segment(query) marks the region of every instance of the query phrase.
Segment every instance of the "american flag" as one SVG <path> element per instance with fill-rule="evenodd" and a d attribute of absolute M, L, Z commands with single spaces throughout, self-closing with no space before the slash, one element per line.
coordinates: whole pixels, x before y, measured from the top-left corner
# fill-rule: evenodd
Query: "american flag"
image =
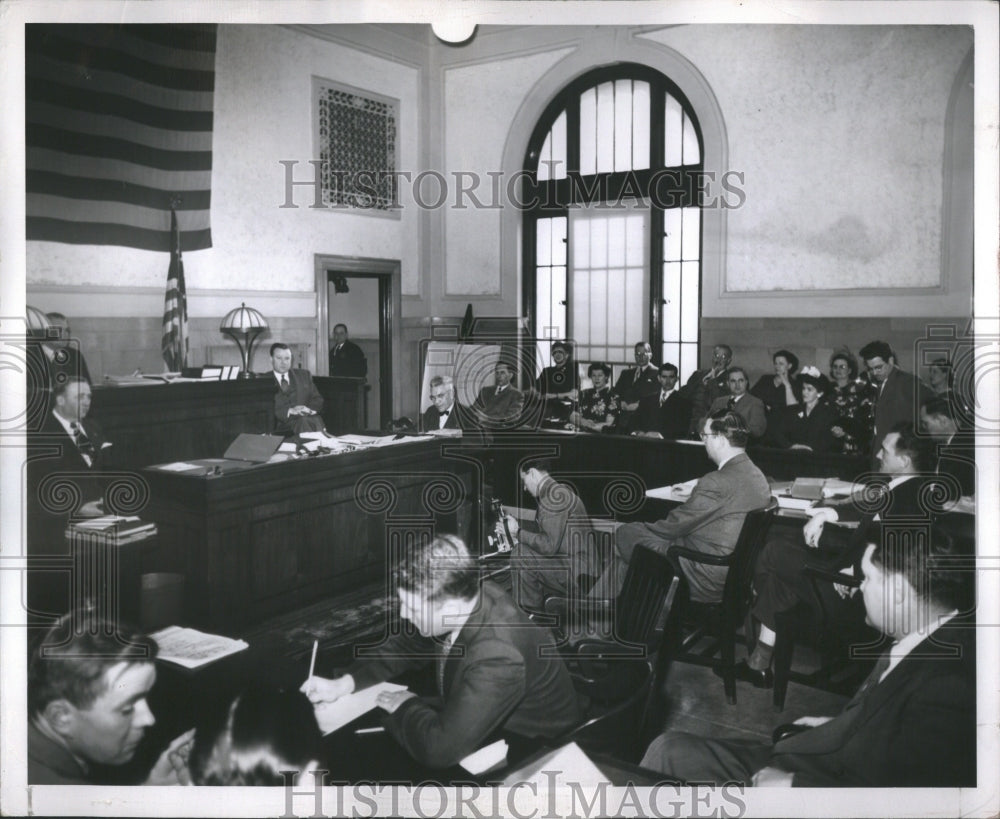
<path fill-rule="evenodd" d="M 27 239 L 77 244 L 125 246 L 159 252 L 169 249 L 172 240 L 165 217 L 174 200 L 182 199 L 184 250 L 211 248 L 210 208 L 216 25 L 109 25 L 32 23 L 25 26 L 25 106 Z"/>
<path fill-rule="evenodd" d="M 165 296 L 163 320 L 163 331 L 161 347 L 163 358 L 169 371 L 180 371 L 186 366 L 188 350 L 188 317 L 185 282 L 181 249 L 181 238 L 175 210 L 171 210 L 171 254 Z"/>

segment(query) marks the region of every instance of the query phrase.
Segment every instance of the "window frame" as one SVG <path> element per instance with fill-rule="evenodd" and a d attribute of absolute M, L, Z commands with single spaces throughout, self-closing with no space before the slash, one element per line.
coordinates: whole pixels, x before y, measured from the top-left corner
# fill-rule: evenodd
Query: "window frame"
<path fill-rule="evenodd" d="M 602 201 L 617 201 L 630 177 L 638 181 L 642 190 L 646 190 L 654 175 L 666 170 L 677 170 L 679 181 L 665 190 L 678 198 L 678 207 L 702 206 L 702 217 L 699 221 L 699 296 L 698 313 L 700 318 L 704 284 L 704 192 L 699 190 L 701 176 L 705 171 L 705 142 L 700 123 L 693 106 L 679 86 L 663 73 L 647 65 L 631 62 L 619 62 L 585 71 L 565 85 L 548 103 L 534 125 L 525 150 L 521 167 L 524 173 L 521 207 L 522 314 L 527 316 L 530 327 L 537 332 L 536 297 L 536 220 L 541 217 L 566 216 L 568 225 L 569 204 L 586 201 L 575 197 L 576 192 L 593 190 L 595 183 L 601 185 Z M 580 175 L 579 107 L 581 94 L 590 88 L 620 79 L 648 82 L 650 87 L 650 161 L 647 170 Z M 663 349 L 663 238 L 664 224 L 663 209 L 650 200 L 650 241 L 647 249 L 650 274 L 647 323 L 650 329 L 648 341 L 657 355 Z M 668 93 L 679 102 L 697 137 L 699 152 L 699 162 L 678 166 L 665 166 L 664 161 L 664 121 L 665 97 Z M 561 179 L 537 180 L 538 162 L 546 137 L 564 110 L 566 114 L 566 175 Z M 697 344 L 700 351 L 702 325 L 699 319 Z M 567 302 L 571 289 L 567 282 Z M 567 303 L 567 317 L 572 307 Z"/>

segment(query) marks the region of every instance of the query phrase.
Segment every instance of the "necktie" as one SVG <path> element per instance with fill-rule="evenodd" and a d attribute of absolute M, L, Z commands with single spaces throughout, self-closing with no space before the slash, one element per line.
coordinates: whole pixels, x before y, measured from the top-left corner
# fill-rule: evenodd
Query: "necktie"
<path fill-rule="evenodd" d="M 88 437 L 82 427 L 77 421 L 70 422 L 74 441 L 80 452 L 89 458 L 93 458 L 94 448 Z"/>
<path fill-rule="evenodd" d="M 660 406 L 661 406 L 666 402 L 667 398 L 667 393 L 663 392 L 661 392 L 660 399 Z"/>
<path fill-rule="evenodd" d="M 280 387 L 283 392 L 287 392 L 289 385 L 288 380 L 286 374 L 282 374 Z"/>
<path fill-rule="evenodd" d="M 727 406 L 728 410 L 734 410 L 737 402 L 736 399 L 731 397 L 728 401 L 728 402 Z"/>
<path fill-rule="evenodd" d="M 445 693 L 444 686 L 445 666 L 453 643 L 454 635 L 450 633 L 448 637 L 441 646 L 438 657 L 437 668 L 437 678 L 439 693 L 443 698 Z"/>
<path fill-rule="evenodd" d="M 447 422 L 450 412 L 450 410 L 446 410 L 439 413 L 439 428 L 443 428 Z"/>
<path fill-rule="evenodd" d="M 873 668 L 871 673 L 865 681 L 859 690 L 858 695 L 869 693 L 880 681 L 881 677 L 889 667 L 890 659 L 888 651 L 880 655 Z"/>

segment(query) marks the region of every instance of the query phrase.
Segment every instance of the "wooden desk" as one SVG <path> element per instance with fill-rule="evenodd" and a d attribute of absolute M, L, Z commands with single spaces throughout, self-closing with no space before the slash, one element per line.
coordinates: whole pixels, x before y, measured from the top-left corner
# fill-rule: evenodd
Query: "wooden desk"
<path fill-rule="evenodd" d="M 149 464 L 173 460 L 220 455 L 240 432 L 264 432 L 272 428 L 274 379 L 260 379 L 112 387 L 95 385 L 90 414 L 102 427 L 107 438 L 114 443 L 114 464 L 119 469 L 138 469 Z"/>
<path fill-rule="evenodd" d="M 257 466 L 218 475 L 185 474 L 147 467 L 142 473 L 150 488 L 150 501 L 142 516 L 157 523 L 163 553 L 171 557 L 162 570 L 186 575 L 186 623 L 233 635 L 254 621 L 298 608 L 318 598 L 384 578 L 390 552 L 415 539 L 456 530 L 468 538 L 474 498 L 472 470 L 469 464 L 443 457 L 437 440 L 420 440 L 381 448 Z"/>

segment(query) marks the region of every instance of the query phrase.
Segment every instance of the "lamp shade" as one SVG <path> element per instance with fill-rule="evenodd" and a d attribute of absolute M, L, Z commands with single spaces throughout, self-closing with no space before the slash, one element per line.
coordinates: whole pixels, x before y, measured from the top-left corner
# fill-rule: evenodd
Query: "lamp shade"
<path fill-rule="evenodd" d="M 264 316 L 257 310 L 242 303 L 240 307 L 232 310 L 223 317 L 220 326 L 220 331 L 227 332 L 259 332 L 268 329 L 268 323 Z"/>

